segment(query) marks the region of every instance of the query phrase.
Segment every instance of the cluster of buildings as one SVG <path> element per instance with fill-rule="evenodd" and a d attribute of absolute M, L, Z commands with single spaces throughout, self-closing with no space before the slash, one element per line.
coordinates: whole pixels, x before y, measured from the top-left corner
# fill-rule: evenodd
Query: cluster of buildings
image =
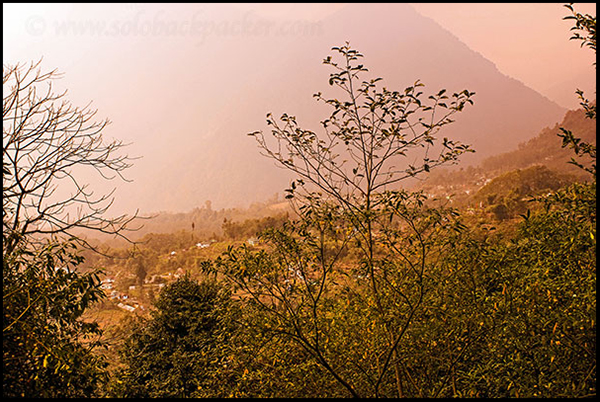
<path fill-rule="evenodd" d="M 138 310 L 145 310 L 144 306 L 138 302 L 136 298 L 120 291 L 115 288 L 115 278 L 106 278 L 102 280 L 100 288 L 104 290 L 109 299 L 117 303 L 117 307 L 125 310 L 131 312 Z M 159 291 L 169 282 L 175 280 L 186 273 L 180 267 L 174 273 L 170 272 L 160 275 L 154 275 L 148 280 L 147 278 L 145 281 L 144 287 L 153 286 L 157 287 Z M 130 285 L 127 289 L 131 291 L 136 289 L 137 285 Z"/>
<path fill-rule="evenodd" d="M 116 301 L 118 307 L 128 311 L 132 312 L 139 308 L 143 310 L 144 308 L 138 302 L 133 299 L 128 295 L 124 293 L 120 292 L 114 288 L 114 278 L 106 278 L 102 280 L 101 287 L 105 292 L 110 300 Z"/>

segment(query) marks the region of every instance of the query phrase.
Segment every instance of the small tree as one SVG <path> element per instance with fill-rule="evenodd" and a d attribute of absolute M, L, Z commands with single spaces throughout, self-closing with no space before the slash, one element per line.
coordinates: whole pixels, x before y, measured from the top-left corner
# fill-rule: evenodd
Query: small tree
<path fill-rule="evenodd" d="M 124 216 L 110 218 L 105 215 L 112 202 L 112 194 L 96 196 L 79 179 L 77 169 L 92 167 L 105 179 L 110 179 L 130 166 L 129 157 L 117 155 L 123 146 L 119 141 L 105 142 L 102 133 L 109 121 L 94 122 L 95 110 L 73 107 L 65 98 L 66 93 L 54 94 L 51 82 L 60 76 L 54 71 L 43 73 L 39 67 L 40 62 L 29 65 L 4 66 L 3 77 L 3 394 L 14 396 L 92 396 L 104 377 L 104 363 L 92 353 L 99 344 L 100 330 L 97 324 L 82 322 L 82 314 L 91 304 L 105 296 L 100 287 L 99 270 L 86 273 L 77 272 L 77 266 L 84 260 L 76 251 L 76 245 L 90 245 L 74 233 L 74 229 L 91 229 L 122 236 L 132 218 Z M 58 194 L 57 191 L 71 190 L 70 194 Z"/>
<path fill-rule="evenodd" d="M 99 270 L 83 274 L 75 272 L 76 267 L 83 259 L 77 255 L 74 243 L 49 243 L 36 251 L 29 251 L 19 245 L 15 246 L 15 251 L 3 258 L 3 396 L 16 397 L 88 397 L 96 395 L 96 387 L 105 380 L 105 361 L 92 352 L 99 344 L 101 331 L 96 323 L 89 323 L 81 320 L 81 316 L 90 305 L 104 296 L 99 286 Z"/>
<path fill-rule="evenodd" d="M 320 92 L 314 96 L 334 109 L 330 116 L 322 122 L 322 134 L 301 128 L 293 115 L 284 114 L 278 122 L 268 113 L 267 124 L 272 126 L 273 144 L 260 130 L 252 133 L 265 155 L 298 175 L 287 192 L 301 217 L 300 226 L 289 226 L 289 235 L 279 230 L 268 236 L 275 248 L 274 255 L 231 250 L 217 265 L 261 307 L 276 320 L 273 330 L 285 333 L 300 344 L 353 396 L 382 394 L 403 396 L 402 385 L 403 369 L 397 346 L 420 308 L 427 281 L 426 267 L 435 257 L 436 237 L 452 225 L 450 211 L 423 210 L 424 195 L 398 190 L 399 183 L 446 163 L 454 163 L 462 153 L 472 151 L 467 146 L 445 138 L 439 143 L 438 132 L 443 126 L 452 122 L 451 116 L 472 102 L 472 93 L 467 90 L 448 96 L 443 89 L 423 102 L 420 81 L 402 91 L 378 90 L 378 78 L 360 82 L 359 75 L 368 70 L 357 61 L 363 56 L 347 44 L 333 48 L 342 58 L 340 65 L 329 57 L 323 61 L 336 71 L 330 75 L 329 84 L 337 89 L 344 98 L 324 98 Z M 351 288 L 369 307 L 366 322 L 375 338 L 371 358 L 361 361 L 356 352 L 334 353 L 330 348 L 333 344 L 332 299 L 340 288 L 335 282 L 353 273 Z M 358 263 L 354 270 L 342 269 L 340 261 L 351 242 L 359 250 Z M 384 385 L 389 381 L 390 369 L 395 382 L 394 392 Z M 365 331 L 365 326 L 352 330 Z"/>
<path fill-rule="evenodd" d="M 162 290 L 149 319 L 141 319 L 132 327 L 130 335 L 121 349 L 121 355 L 126 367 L 117 376 L 117 381 L 113 393 L 120 397 L 209 397 L 229 395 L 231 385 L 227 379 L 232 375 L 231 364 L 230 342 L 235 333 L 235 320 L 236 308 L 228 291 L 213 281 L 197 282 L 185 275 Z"/>

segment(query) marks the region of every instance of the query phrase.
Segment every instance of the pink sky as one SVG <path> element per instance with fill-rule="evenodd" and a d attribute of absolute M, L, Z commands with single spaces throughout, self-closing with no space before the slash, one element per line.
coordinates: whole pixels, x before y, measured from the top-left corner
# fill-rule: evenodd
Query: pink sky
<path fill-rule="evenodd" d="M 523 82 L 527 85 L 565 107 L 570 108 L 578 108 L 578 100 L 574 94 L 570 100 L 565 99 L 577 88 L 583 89 L 591 98 L 595 98 L 595 71 L 592 65 L 596 58 L 592 51 L 580 49 L 580 41 L 569 41 L 570 34 L 569 30 L 573 23 L 569 20 L 562 20 L 569 12 L 562 3 L 410 3 L 419 13 L 432 19 L 455 35 L 472 49 L 478 52 L 496 64 L 500 71 Z M 291 14 L 301 18 L 316 20 L 343 7 L 344 3 L 289 4 L 283 3 L 240 4 L 250 10 L 258 10 L 271 18 L 285 18 Z M 575 3 L 575 10 L 583 14 L 596 15 L 596 3 Z"/>
<path fill-rule="evenodd" d="M 569 40 L 570 34 L 569 30 L 573 25 L 573 20 L 561 20 L 570 13 L 561 3 L 414 3 L 413 5 L 418 12 L 433 19 L 456 36 L 467 45 L 495 63 L 500 71 L 522 82 L 565 107 L 574 108 L 578 105 L 575 95 L 570 103 L 565 101 L 559 96 L 565 96 L 562 84 L 567 88 L 571 86 L 578 86 L 589 94 L 589 98 L 595 98 L 595 70 L 592 64 L 597 57 L 590 49 L 581 50 L 579 41 Z M 576 3 L 573 8 L 580 13 L 596 16 L 596 3 Z"/>
<path fill-rule="evenodd" d="M 582 50 L 577 41 L 569 41 L 571 22 L 562 20 L 569 12 L 561 3 L 411 3 L 418 12 L 432 19 L 451 32 L 470 47 L 495 63 L 501 72 L 517 79 L 565 107 L 574 108 L 579 105 L 575 96 L 570 100 L 566 99 L 571 87 L 575 85 L 595 97 L 595 71 L 592 65 L 596 55 L 588 50 Z M 88 5 L 89 13 L 73 12 L 74 7 L 70 4 L 3 4 L 3 60 L 7 62 L 36 59 L 43 53 L 47 59 L 62 61 L 56 66 L 63 71 L 78 61 L 75 53 L 71 41 L 79 38 L 53 37 L 46 35 L 54 28 L 52 24 L 66 17 L 89 18 L 97 15 L 96 10 L 103 9 L 112 10 L 111 14 L 116 17 L 134 10 L 143 10 L 146 6 L 142 3 L 103 5 Z M 344 3 L 240 3 L 229 6 L 274 19 L 294 19 L 317 20 L 343 7 Z M 596 3 L 575 3 L 576 11 L 596 15 Z M 205 15 L 211 15 L 210 4 L 201 4 Z M 93 52 L 94 42 L 87 45 L 86 53 Z M 45 30 L 40 35 L 36 30 Z"/>

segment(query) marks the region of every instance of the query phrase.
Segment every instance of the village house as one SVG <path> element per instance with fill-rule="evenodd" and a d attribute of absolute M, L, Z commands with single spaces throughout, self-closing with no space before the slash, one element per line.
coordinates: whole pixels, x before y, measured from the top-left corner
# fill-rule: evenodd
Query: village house
<path fill-rule="evenodd" d="M 125 304 L 120 302 L 120 303 L 117 304 L 118 307 L 128 311 L 131 312 L 135 311 L 135 307 Z"/>

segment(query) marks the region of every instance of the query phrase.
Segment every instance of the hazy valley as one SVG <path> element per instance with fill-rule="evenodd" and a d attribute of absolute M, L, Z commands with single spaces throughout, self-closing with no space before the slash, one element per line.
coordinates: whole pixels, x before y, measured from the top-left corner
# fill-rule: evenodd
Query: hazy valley
<path fill-rule="evenodd" d="M 3 101 L 3 395 L 12 397 L 187 398 L 303 398 L 390 397 L 399 398 L 592 397 L 596 395 L 596 118 L 595 63 L 574 55 L 596 53 L 595 5 L 439 3 L 437 10 L 424 3 L 279 4 L 133 4 L 6 4 Z M 587 91 L 564 89 L 580 79 Z M 562 43 L 577 45 L 575 54 Z"/>

